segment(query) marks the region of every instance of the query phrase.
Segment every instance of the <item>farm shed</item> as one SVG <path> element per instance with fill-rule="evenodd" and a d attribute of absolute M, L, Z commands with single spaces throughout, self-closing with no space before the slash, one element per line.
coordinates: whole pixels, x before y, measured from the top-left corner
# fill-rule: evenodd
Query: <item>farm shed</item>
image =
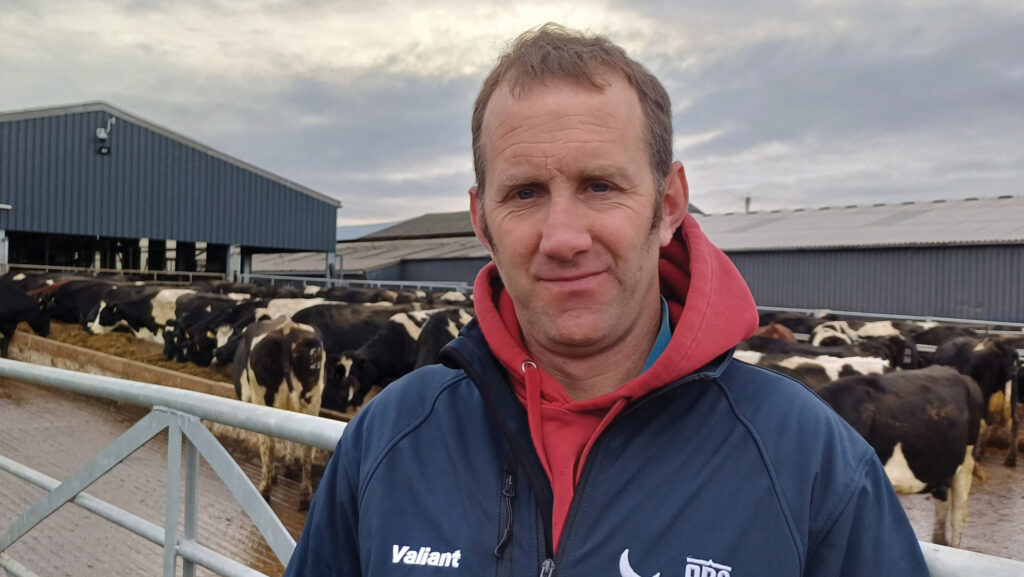
<path fill-rule="evenodd" d="M 201 144 L 189 138 L 101 101 L 87 104 L 0 113 L 0 204 L 11 208 L 0 212 L 0 238 L 7 237 L 7 252 L 0 254 L 0 264 L 98 267 L 108 269 L 195 271 L 203 267 L 209 272 L 235 273 L 249 270 L 252 254 L 315 250 L 325 264 L 334 260 L 335 226 L 339 201 Z"/>
<path fill-rule="evenodd" d="M 759 305 L 793 308 L 824 309 L 922 316 L 1024 322 L 1024 197 L 1006 196 L 994 198 L 902 203 L 697 216 L 699 224 L 710 238 L 729 255 L 748 283 Z"/>

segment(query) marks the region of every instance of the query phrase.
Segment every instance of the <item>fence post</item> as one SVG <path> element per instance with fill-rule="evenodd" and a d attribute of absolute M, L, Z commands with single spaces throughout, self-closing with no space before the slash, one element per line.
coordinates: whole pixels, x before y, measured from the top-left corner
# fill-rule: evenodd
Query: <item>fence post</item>
<path fill-rule="evenodd" d="M 167 484 L 166 488 L 163 563 L 163 577 L 175 577 L 178 551 L 177 543 L 180 495 L 179 486 L 179 480 L 181 472 L 181 449 L 182 441 L 181 428 L 175 420 L 171 419 L 168 426 Z"/>

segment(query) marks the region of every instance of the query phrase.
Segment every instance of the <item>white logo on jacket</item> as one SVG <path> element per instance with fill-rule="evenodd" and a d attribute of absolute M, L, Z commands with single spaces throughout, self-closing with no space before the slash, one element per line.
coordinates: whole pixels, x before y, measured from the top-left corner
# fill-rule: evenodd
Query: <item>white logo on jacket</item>
<path fill-rule="evenodd" d="M 685 577 L 731 577 L 731 567 L 708 560 L 687 557 L 685 569 Z M 629 550 L 625 549 L 620 556 L 619 563 L 620 577 L 643 577 L 631 567 L 629 560 Z M 651 577 L 660 577 L 661 573 L 657 572 Z"/>
<path fill-rule="evenodd" d="M 393 547 L 393 564 L 399 564 L 425 566 L 449 567 L 458 568 L 461 560 L 461 550 L 457 550 L 452 552 L 446 552 L 432 551 L 430 547 L 421 547 L 414 549 L 410 546 L 406 545 L 400 546 L 396 544 Z"/>

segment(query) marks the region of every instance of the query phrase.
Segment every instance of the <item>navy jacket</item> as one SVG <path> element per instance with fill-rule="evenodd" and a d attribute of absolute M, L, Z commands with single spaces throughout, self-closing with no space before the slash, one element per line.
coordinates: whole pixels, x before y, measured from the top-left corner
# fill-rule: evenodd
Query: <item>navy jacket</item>
<path fill-rule="evenodd" d="M 600 437 L 588 458 L 556 554 L 551 545 L 551 491 L 532 447 L 525 414 L 474 322 L 442 352 L 447 366 L 427 366 L 391 384 L 349 424 L 323 476 L 286 575 L 329 576 L 534 576 L 707 577 L 928 575 L 919 544 L 873 450 L 822 401 L 800 383 L 778 374 L 733 360 L 728 353 L 697 372 L 633 402 Z"/>

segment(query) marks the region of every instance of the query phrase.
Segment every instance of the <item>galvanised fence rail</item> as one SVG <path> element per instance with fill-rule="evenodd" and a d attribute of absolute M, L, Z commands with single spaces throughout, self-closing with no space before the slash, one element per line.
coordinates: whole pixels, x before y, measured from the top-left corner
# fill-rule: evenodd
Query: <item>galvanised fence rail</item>
<path fill-rule="evenodd" d="M 64 504 L 71 502 L 164 548 L 163 577 L 174 577 L 179 556 L 184 577 L 194 577 L 196 564 L 225 577 L 255 577 L 265 575 L 197 543 L 197 494 L 199 455 L 204 458 L 256 526 L 279 561 L 287 566 L 296 542 L 238 464 L 199 419 L 211 421 L 333 451 L 346 424 L 337 421 L 271 408 L 186 390 L 0 359 L 0 376 L 130 404 L 153 407 L 151 411 L 66 480 L 58 481 L 0 454 L 0 470 L 47 490 L 47 494 L 0 532 L 0 566 L 12 577 L 34 577 L 34 573 L 3 551 Z M 168 430 L 167 484 L 163 528 L 86 493 L 84 489 L 164 430 Z M 183 534 L 178 534 L 180 500 L 185 500 Z M 183 495 L 179 481 L 183 464 L 185 468 L 185 485 Z"/>
<path fill-rule="evenodd" d="M 333 451 L 343 431 L 345 423 L 183 390 L 0 359 L 0 378 L 10 378 L 154 409 L 65 481 L 55 480 L 0 455 L 0 469 L 50 492 L 0 533 L 0 565 L 10 577 L 36 577 L 29 569 L 6 555 L 3 551 L 64 503 L 73 503 L 164 548 L 164 577 L 174 577 L 178 556 L 183 559 L 183 577 L 194 577 L 196 564 L 227 577 L 257 577 L 263 574 L 200 545 L 196 540 L 196 496 L 198 459 L 201 454 L 231 491 L 283 564 L 289 561 L 296 543 L 241 469 L 200 420 L 204 419 Z M 169 431 L 165 526 L 160 527 L 81 491 L 165 428 Z M 921 546 L 933 577 L 1024 577 L 1023 562 L 922 542 Z M 178 535 L 179 480 L 183 459 L 185 468 L 185 518 L 183 535 Z M 182 454 L 182 438 L 186 440 L 184 460 Z"/>

